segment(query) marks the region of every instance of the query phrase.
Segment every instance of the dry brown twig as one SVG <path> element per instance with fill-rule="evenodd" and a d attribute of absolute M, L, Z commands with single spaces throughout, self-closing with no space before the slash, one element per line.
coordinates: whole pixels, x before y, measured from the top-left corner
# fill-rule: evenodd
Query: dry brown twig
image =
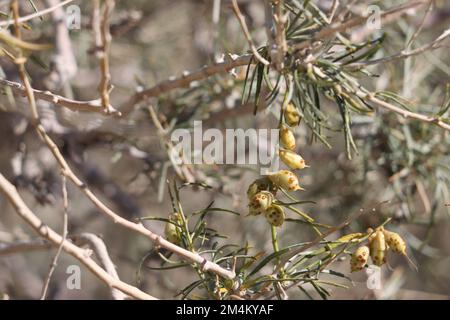
<path fill-rule="evenodd" d="M 62 236 L 46 225 L 32 212 L 23 200 L 15 187 L 0 173 L 0 189 L 4 194 L 6 198 L 14 208 L 19 216 L 43 238 L 49 241 L 55 246 L 62 244 L 62 249 L 75 258 L 88 268 L 92 273 L 111 288 L 117 289 L 134 298 L 139 299 L 153 300 L 155 298 L 133 286 L 114 278 L 102 268 L 88 255 L 86 250 L 80 248 L 66 239 L 65 241 Z"/>
<path fill-rule="evenodd" d="M 256 60 L 252 60 L 253 55 L 242 55 L 244 56 L 233 57 L 228 61 L 219 62 L 202 68 L 191 73 L 186 72 L 180 77 L 166 80 L 159 83 L 152 87 L 139 92 L 135 94 L 119 108 L 123 115 L 130 113 L 135 105 L 151 97 L 155 97 L 175 89 L 189 86 L 192 82 L 201 80 L 216 74 L 227 72 L 234 68 L 247 65 L 252 62 L 256 62 Z M 344 23 L 339 22 L 321 30 L 311 39 L 294 45 L 294 49 L 299 50 L 303 49 L 312 45 L 312 43 L 318 40 L 322 40 L 338 33 L 362 24 L 367 21 L 367 16 L 363 16 L 354 18 Z M 417 0 L 388 10 L 381 15 L 383 19 L 394 16 L 397 14 L 403 14 L 409 9 L 413 8 L 428 2 L 424 0 Z M 282 43 L 284 42 L 279 39 Z"/>
<path fill-rule="evenodd" d="M 409 118 L 436 125 L 446 130 L 450 131 L 450 124 L 449 124 L 434 116 L 429 116 L 417 113 L 412 112 L 408 110 L 398 107 L 387 102 L 377 98 L 372 94 L 367 94 L 361 93 L 360 96 L 364 99 L 390 111 L 397 113 L 405 118 Z"/>
<path fill-rule="evenodd" d="M 232 7 L 235 14 L 238 19 L 245 37 L 247 40 L 250 48 L 255 58 L 260 62 L 266 66 L 270 64 L 270 62 L 260 55 L 256 47 L 253 42 L 244 17 L 240 10 L 236 0 L 232 0 Z"/>
<path fill-rule="evenodd" d="M 185 72 L 182 76 L 175 78 L 163 81 L 150 88 L 146 89 L 135 94 L 119 108 L 120 112 L 125 116 L 130 113 L 135 105 L 151 97 L 155 97 L 175 89 L 189 86 L 192 82 L 201 80 L 216 74 L 221 73 L 228 72 L 234 68 L 247 65 L 252 61 L 252 54 L 235 57 L 230 55 L 230 59 L 207 66 L 205 66 L 198 70 L 191 73 Z"/>
<path fill-rule="evenodd" d="M 4 256 L 9 255 L 25 252 L 41 250 L 47 250 L 53 247 L 52 243 L 44 239 L 38 238 L 39 239 L 21 240 L 16 241 L 9 243 L 0 243 L 0 256 Z"/>
<path fill-rule="evenodd" d="M 59 3 L 53 6 L 48 8 L 23 17 L 19 17 L 18 22 L 18 23 L 22 23 L 33 19 L 39 17 L 43 16 L 49 13 L 50 13 L 56 9 L 64 6 L 68 4 L 74 0 L 66 0 L 64 1 Z M 14 19 L 4 21 L 0 21 L 0 27 L 6 27 L 11 25 L 15 23 Z"/>
<path fill-rule="evenodd" d="M 98 88 L 101 98 L 102 106 L 107 114 L 110 112 L 110 100 L 109 93 L 111 85 L 111 77 L 109 67 L 109 58 L 111 42 L 110 25 L 110 17 L 115 5 L 115 0 L 108 0 L 104 1 L 103 13 L 100 19 L 99 14 L 99 0 L 94 1 L 93 20 L 93 28 L 96 47 L 97 55 L 99 61 L 101 73 L 101 80 Z"/>
<path fill-rule="evenodd" d="M 53 93 L 49 91 L 44 91 L 31 88 L 35 97 L 38 99 L 46 101 L 54 104 L 58 106 L 64 107 L 73 111 L 89 112 L 98 113 L 105 115 L 109 114 L 119 116 L 122 114 L 111 107 L 109 111 L 106 113 L 99 99 L 87 101 L 80 101 L 67 98 L 61 96 Z M 19 83 L 0 78 L 0 85 L 11 88 L 16 95 L 25 96 L 27 95 L 27 90 L 25 86 Z"/>
<path fill-rule="evenodd" d="M 275 8 L 275 12 L 273 16 L 275 27 L 275 41 L 276 47 L 272 56 L 273 60 L 278 71 L 282 70 L 284 67 L 284 59 L 288 49 L 288 47 L 285 35 L 285 26 L 287 19 L 283 12 L 283 0 L 274 0 L 273 5 Z"/>
<path fill-rule="evenodd" d="M 102 239 L 96 235 L 91 233 L 83 233 L 78 235 L 71 237 L 76 245 L 81 247 L 86 245 L 93 250 L 94 254 L 98 259 L 100 263 L 108 274 L 109 274 L 114 278 L 120 281 L 116 268 L 110 257 L 106 246 Z M 111 288 L 111 294 L 114 300 L 123 300 L 129 298 L 123 292 L 114 288 Z"/>
<path fill-rule="evenodd" d="M 66 240 L 68 232 L 68 199 L 66 179 L 64 172 L 61 173 L 62 183 L 63 207 L 63 229 L 61 242 L 58 247 L 57 251 L 53 259 L 51 264 L 50 269 L 44 283 L 40 300 L 44 300 L 46 299 L 49 286 L 52 275 L 57 266 L 57 262 L 62 251 L 64 242 Z"/>
<path fill-rule="evenodd" d="M 311 39 L 303 41 L 293 46 L 293 48 L 297 51 L 307 48 L 317 41 L 323 41 L 335 35 L 340 32 L 353 28 L 362 24 L 366 22 L 368 18 L 368 12 L 367 14 L 353 18 L 345 22 L 336 22 L 328 27 L 321 30 L 314 35 Z M 381 19 L 385 19 L 392 16 L 401 15 L 405 14 L 406 11 L 410 9 L 415 8 L 426 3 L 426 0 L 419 0 L 406 3 L 385 11 L 381 15 Z"/>
<path fill-rule="evenodd" d="M 26 59 L 17 59 L 16 61 L 21 79 L 24 84 L 33 119 L 32 123 L 36 130 L 41 140 L 46 144 L 68 179 L 74 183 L 97 208 L 101 212 L 111 219 L 115 223 L 147 237 L 158 246 L 162 247 L 193 263 L 201 265 L 204 272 L 210 271 L 228 279 L 232 279 L 236 276 L 233 271 L 227 270 L 216 264 L 197 254 L 180 247 L 168 241 L 144 227 L 141 223 L 135 223 L 124 218 L 117 214 L 106 205 L 82 182 L 69 166 L 56 144 L 47 133 L 45 129 L 40 122 L 40 119 L 35 100 L 34 92 L 26 75 L 24 66 Z M 17 0 L 13 0 L 13 9 L 16 13 L 16 19 L 18 16 L 18 11 Z M 19 24 L 16 22 L 16 37 L 20 39 L 21 37 Z"/>

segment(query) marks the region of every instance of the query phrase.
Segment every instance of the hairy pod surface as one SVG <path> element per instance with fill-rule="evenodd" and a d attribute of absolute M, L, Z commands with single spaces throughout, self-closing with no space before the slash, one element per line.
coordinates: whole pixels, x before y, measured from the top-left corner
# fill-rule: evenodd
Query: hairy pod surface
<path fill-rule="evenodd" d="M 272 193 L 274 196 L 276 193 L 276 188 L 273 184 L 271 180 L 266 177 L 255 180 L 249 187 L 248 186 L 247 193 L 248 199 L 251 200 L 255 195 L 261 191 L 268 191 Z"/>
<path fill-rule="evenodd" d="M 351 265 L 351 272 L 359 271 L 363 269 L 367 264 L 369 256 L 370 250 L 368 246 L 361 246 L 356 249 L 351 258 L 350 267 Z"/>
<path fill-rule="evenodd" d="M 262 191 L 254 195 L 249 204 L 249 215 L 258 215 L 265 212 L 271 205 L 273 201 L 274 198 L 272 193 L 268 191 Z"/>
<path fill-rule="evenodd" d="M 302 190 L 304 189 L 300 187 L 298 179 L 296 175 L 292 172 L 288 170 L 281 170 L 268 176 L 270 180 L 275 185 L 288 191 L 291 191 Z"/>
<path fill-rule="evenodd" d="M 406 255 L 406 244 L 399 234 L 387 230 L 383 230 L 383 233 L 387 244 L 388 244 L 389 248 L 393 250 L 395 252 L 404 255 Z"/>
<path fill-rule="evenodd" d="M 289 103 L 286 108 L 284 115 L 285 121 L 289 126 L 297 126 L 299 123 L 301 119 L 301 117 L 296 107 L 291 103 Z"/>
<path fill-rule="evenodd" d="M 383 231 L 379 230 L 376 230 L 374 236 L 369 244 L 370 246 L 370 253 L 373 263 L 378 266 L 381 266 L 386 263 L 386 255 L 387 247 Z"/>
<path fill-rule="evenodd" d="M 296 140 L 294 134 L 290 129 L 285 126 L 282 126 L 280 130 L 280 140 L 283 147 L 289 150 L 294 150 L 296 145 Z"/>
<path fill-rule="evenodd" d="M 299 169 L 304 169 L 306 166 L 305 160 L 299 155 L 292 151 L 288 150 L 279 150 L 279 155 L 282 161 L 290 168 L 294 170 Z"/>

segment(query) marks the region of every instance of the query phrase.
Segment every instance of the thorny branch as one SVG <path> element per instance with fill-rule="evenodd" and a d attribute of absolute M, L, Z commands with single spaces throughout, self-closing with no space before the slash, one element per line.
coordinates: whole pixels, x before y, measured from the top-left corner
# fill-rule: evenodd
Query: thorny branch
<path fill-rule="evenodd" d="M 123 218 L 108 207 L 80 180 L 70 167 L 58 147 L 48 134 L 40 122 L 40 118 L 38 112 L 34 95 L 34 91 L 31 87 L 28 77 L 26 76 L 24 64 L 26 59 L 17 59 L 19 74 L 24 85 L 26 93 L 33 117 L 33 124 L 41 140 L 46 144 L 66 176 L 70 180 L 84 193 L 101 212 L 107 216 L 117 224 L 146 236 L 157 245 L 175 253 L 188 261 L 202 265 L 205 272 L 210 271 L 220 275 L 228 279 L 232 279 L 236 276 L 234 272 L 227 270 L 212 262 L 207 260 L 199 255 L 177 246 L 158 235 L 152 232 L 139 223 L 135 223 Z M 17 1 L 12 1 L 12 8 L 16 18 L 18 18 L 18 8 Z M 16 19 L 16 37 L 21 39 L 20 27 Z"/>
<path fill-rule="evenodd" d="M 117 289 L 134 298 L 139 299 L 151 300 L 156 299 L 152 296 L 143 292 L 137 288 L 121 281 L 113 277 L 90 258 L 86 251 L 80 248 L 67 240 L 64 240 L 62 236 L 46 225 L 33 213 L 22 199 L 14 186 L 0 173 L 0 189 L 16 211 L 18 215 L 42 237 L 56 246 L 62 243 L 62 249 L 85 265 L 93 274 L 110 287 Z"/>

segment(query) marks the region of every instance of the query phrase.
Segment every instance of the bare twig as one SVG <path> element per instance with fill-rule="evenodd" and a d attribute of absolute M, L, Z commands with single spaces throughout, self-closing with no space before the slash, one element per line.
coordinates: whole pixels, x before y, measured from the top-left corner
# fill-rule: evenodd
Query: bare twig
<path fill-rule="evenodd" d="M 64 9 L 61 7 L 57 7 L 51 14 L 51 18 L 55 32 L 54 42 L 55 46 L 55 52 L 52 57 L 53 65 L 52 72 L 47 76 L 46 85 L 52 90 L 67 86 L 69 80 L 75 76 L 77 72 L 77 64 L 72 45 L 68 29 L 66 23 L 67 18 Z M 59 0 L 46 0 L 47 6 L 51 7 L 56 6 L 59 2 Z"/>
<path fill-rule="evenodd" d="M 347 66 L 350 68 L 358 68 L 364 66 L 385 63 L 400 59 L 405 59 L 409 57 L 421 54 L 427 51 L 434 50 L 442 47 L 442 42 L 450 37 L 450 28 L 441 33 L 441 35 L 431 42 L 424 45 L 418 48 L 411 50 L 407 49 L 390 56 L 378 59 L 362 62 L 351 63 Z"/>
<path fill-rule="evenodd" d="M 330 24 L 333 22 L 334 18 L 339 7 L 340 1 L 338 0 L 333 0 L 333 3 L 332 3 L 328 19 L 327 23 L 328 22 Z"/>
<path fill-rule="evenodd" d="M 26 74 L 24 64 L 26 59 L 17 59 L 17 63 L 21 79 L 24 84 L 33 119 L 32 123 L 36 130 L 40 138 L 47 146 L 51 152 L 68 179 L 72 181 L 98 209 L 115 223 L 147 237 L 157 245 L 166 249 L 191 262 L 201 265 L 203 271 L 210 271 L 228 279 L 234 279 L 235 273 L 229 270 L 223 268 L 217 264 L 207 260 L 198 254 L 191 252 L 172 243 L 164 239 L 160 236 L 152 232 L 139 223 L 132 222 L 120 216 L 103 203 L 77 176 L 70 167 L 56 144 L 47 133 L 40 121 L 33 90 Z M 16 38 L 21 39 L 20 29 L 16 18 Z M 18 11 L 17 0 L 13 1 L 13 11 L 15 10 L 15 16 L 18 17 Z"/>
<path fill-rule="evenodd" d="M 110 104 L 109 103 L 110 98 L 109 95 L 111 77 L 109 67 L 109 55 L 111 42 L 110 25 L 110 17 L 115 5 L 115 0 L 108 0 L 104 1 L 104 7 L 101 19 L 98 16 L 98 12 L 99 0 L 95 1 L 93 23 L 94 36 L 96 40 L 97 49 L 97 56 L 99 61 L 101 73 L 101 80 L 98 88 L 101 98 L 102 105 L 106 113 L 109 113 Z"/>
<path fill-rule="evenodd" d="M 449 124 L 434 116 L 429 116 L 416 113 L 410 111 L 396 106 L 384 101 L 377 98 L 372 95 L 363 94 L 362 98 L 367 101 L 372 102 L 381 107 L 399 114 L 405 118 L 410 118 L 418 120 L 432 124 L 434 124 L 446 130 L 450 131 L 450 124 Z"/>
<path fill-rule="evenodd" d="M 411 46 L 414 42 L 418 36 L 421 32 L 423 28 L 427 18 L 433 9 L 434 5 L 434 0 L 429 0 L 428 6 L 426 11 L 419 26 L 413 35 L 408 42 L 406 46 L 406 50 L 409 50 Z"/>
<path fill-rule="evenodd" d="M 46 9 L 42 10 L 26 16 L 22 17 L 19 18 L 17 22 L 22 23 L 28 21 L 37 17 L 40 17 L 49 13 L 60 7 L 64 6 L 73 1 L 74 0 L 66 0 Z M 0 27 L 5 27 L 14 24 L 15 20 L 11 19 L 12 20 L 0 21 Z"/>
<path fill-rule="evenodd" d="M 62 171 L 61 175 L 62 181 L 63 209 L 63 230 L 61 242 L 58 247 L 57 251 L 52 261 L 48 274 L 44 283 L 40 300 L 44 300 L 46 299 L 49 286 L 52 275 L 57 266 L 57 262 L 62 251 L 64 242 L 66 240 L 68 231 L 68 202 L 67 187 L 65 174 Z"/>
<path fill-rule="evenodd" d="M 67 240 L 66 240 L 52 229 L 43 223 L 29 208 L 25 203 L 16 189 L 1 173 L 0 176 L 0 189 L 4 194 L 6 198 L 14 208 L 19 216 L 43 238 L 47 240 L 56 246 L 62 243 L 63 250 L 75 258 L 87 267 L 95 276 L 101 280 L 111 288 L 115 288 L 136 299 L 155 299 L 154 297 L 142 291 L 137 288 L 112 277 L 91 258 L 87 254 L 86 250 L 80 248 Z"/>
<path fill-rule="evenodd" d="M 15 254 L 24 252 L 40 250 L 47 250 L 53 247 L 52 243 L 46 240 L 42 239 L 33 239 L 31 240 L 21 240 L 10 243 L 0 243 L 0 256 Z"/>
<path fill-rule="evenodd" d="M 245 37 L 246 37 L 247 40 L 250 48 L 253 54 L 258 61 L 265 65 L 269 65 L 271 63 L 270 62 L 260 55 L 256 47 L 253 42 L 249 31 L 245 21 L 245 17 L 242 14 L 240 10 L 236 0 L 232 0 L 232 4 L 233 10 L 235 14 L 238 19 Z"/>
<path fill-rule="evenodd" d="M 173 79 L 166 80 L 150 88 L 137 93 L 130 98 L 119 110 L 125 115 L 132 111 L 133 108 L 136 104 L 149 98 L 157 96 L 177 88 L 185 87 L 195 81 L 198 81 L 219 73 L 227 72 L 234 68 L 241 66 L 248 65 L 251 60 L 253 55 L 245 55 L 235 58 L 231 58 L 230 60 L 221 62 L 201 68 L 201 69 L 191 73 L 185 73 L 183 76 Z"/>
<path fill-rule="evenodd" d="M 333 36 L 340 32 L 347 30 L 367 22 L 368 14 L 353 18 L 345 22 L 336 22 L 328 27 L 321 30 L 314 35 L 312 39 L 306 40 L 294 45 L 294 49 L 298 51 L 306 48 L 311 46 L 314 42 L 319 41 L 323 41 L 328 38 Z M 419 1 L 414 1 L 403 4 L 385 11 L 381 15 L 382 20 L 387 18 L 387 17 L 404 14 L 408 10 L 424 4 L 428 1 L 424 0 L 417 0 Z"/>
<path fill-rule="evenodd" d="M 284 67 L 284 58 L 287 52 L 288 48 L 285 33 L 286 16 L 284 15 L 283 8 L 283 4 L 284 0 L 274 0 L 272 1 L 274 8 L 274 13 L 273 18 L 275 26 L 275 41 L 276 47 L 273 55 L 273 59 L 276 67 L 278 71 L 282 70 Z"/>
<path fill-rule="evenodd" d="M 83 233 L 78 235 L 71 237 L 76 245 L 81 246 L 87 245 L 91 248 L 98 259 L 100 263 L 108 274 L 115 279 L 120 280 L 115 266 L 110 257 L 106 246 L 102 239 L 94 234 L 88 233 Z M 121 291 L 111 287 L 111 294 L 114 300 L 123 300 L 128 297 Z"/>
<path fill-rule="evenodd" d="M 44 91 L 31 88 L 35 97 L 42 100 L 67 108 L 73 111 L 80 111 L 93 112 L 102 114 L 106 114 L 104 109 L 102 106 L 100 99 L 93 100 L 87 101 L 80 101 L 66 98 L 55 94 L 49 91 Z M 15 94 L 23 96 L 26 96 L 27 92 L 25 86 L 19 83 L 0 78 L 0 85 L 10 87 Z M 120 112 L 114 109 L 110 106 L 108 114 L 112 113 L 120 117 Z"/>

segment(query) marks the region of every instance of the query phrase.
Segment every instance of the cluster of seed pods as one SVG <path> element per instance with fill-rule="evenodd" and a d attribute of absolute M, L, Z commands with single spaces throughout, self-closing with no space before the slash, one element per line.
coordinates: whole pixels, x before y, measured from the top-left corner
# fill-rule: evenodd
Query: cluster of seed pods
<path fill-rule="evenodd" d="M 394 232 L 384 229 L 384 227 L 380 227 L 374 230 L 370 228 L 367 230 L 368 236 L 368 245 L 358 247 L 352 255 L 350 263 L 351 271 L 353 272 L 362 270 L 368 263 L 370 257 L 374 265 L 381 266 L 385 264 L 387 260 L 387 252 L 390 250 L 406 257 L 406 242 L 402 239 L 400 235 Z"/>
<path fill-rule="evenodd" d="M 285 215 L 283 207 L 277 204 L 275 197 L 278 189 L 282 189 L 289 192 L 303 190 L 295 173 L 289 170 L 280 170 L 263 178 L 255 180 L 249 187 L 247 192 L 249 203 L 249 215 L 253 216 L 264 215 L 268 223 L 277 227 L 281 226 L 285 220 Z M 298 154 L 294 152 L 296 145 L 296 140 L 293 132 L 290 128 L 298 125 L 301 119 L 300 115 L 297 109 L 293 104 L 289 103 L 284 111 L 284 122 L 280 128 L 280 143 L 282 147 L 279 151 L 280 159 L 292 170 L 304 169 L 307 166 L 303 158 Z"/>

